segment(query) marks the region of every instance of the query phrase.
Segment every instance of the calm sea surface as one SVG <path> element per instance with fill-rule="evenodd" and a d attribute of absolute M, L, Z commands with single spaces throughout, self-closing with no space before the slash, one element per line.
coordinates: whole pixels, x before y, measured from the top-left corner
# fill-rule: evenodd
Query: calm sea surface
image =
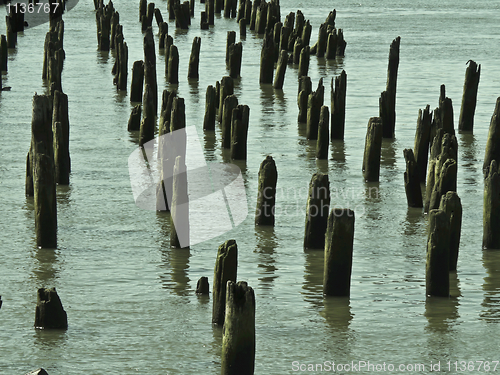
<path fill-rule="evenodd" d="M 58 187 L 58 249 L 37 249 L 35 244 L 33 200 L 24 196 L 25 158 L 29 148 L 32 96 L 47 91 L 41 78 L 46 23 L 19 35 L 17 48 L 9 52 L 8 73 L 1 80 L 13 90 L 0 93 L 0 293 L 4 302 L 0 312 L 0 374 L 21 374 L 42 366 L 51 374 L 220 374 L 221 329 L 211 327 L 212 300 L 195 296 L 196 281 L 208 275 L 211 288 L 217 247 L 228 238 L 238 241 L 238 279 L 247 281 L 256 294 L 256 374 L 296 374 L 297 364 L 368 362 L 410 366 L 425 364 L 424 374 L 440 361 L 442 371 L 455 373 L 455 361 L 490 361 L 490 373 L 499 357 L 500 311 L 500 252 L 482 250 L 482 163 L 489 123 L 500 88 L 500 25 L 498 21 L 500 3 L 493 1 L 367 1 L 282 0 L 281 17 L 300 8 L 313 27 L 311 45 L 317 40 L 318 28 L 334 6 L 337 10 L 337 26 L 343 29 L 347 43 L 346 56 L 330 62 L 311 56 L 309 75 L 315 88 L 321 77 L 325 83 L 325 104 L 330 105 L 330 79 L 347 70 L 346 141 L 331 144 L 329 161 L 317 162 L 314 156 L 315 144 L 305 139 L 305 125 L 297 125 L 297 66 L 288 66 L 283 92 L 258 84 L 261 38 L 250 31 L 243 43 L 242 77 L 234 89 L 240 103 L 251 107 L 247 163 L 241 164 L 248 200 L 248 217 L 242 224 L 220 237 L 183 249 L 169 249 L 169 215 L 140 209 L 134 203 L 128 172 L 128 156 L 136 149 L 138 136 L 126 130 L 131 107 L 127 94 L 116 91 L 111 73 L 115 53 L 98 53 L 93 1 L 82 0 L 65 17 L 64 45 L 66 54 L 61 84 L 69 99 L 72 170 L 70 187 Z M 445 84 L 458 122 L 466 63 L 471 58 L 482 66 L 473 135 L 457 134 L 459 148 L 458 193 L 463 203 L 463 226 L 457 274 L 450 274 L 453 298 L 425 301 L 426 216 L 420 210 L 408 209 L 403 184 L 403 149 L 413 147 L 418 109 L 437 107 L 440 84 Z M 194 19 L 189 31 L 176 30 L 173 21 L 168 26 L 180 53 L 178 95 L 185 99 L 187 124 L 196 126 L 207 161 L 224 162 L 228 155 L 220 149 L 220 128 L 208 135 L 202 129 L 206 88 L 227 74 L 224 61 L 227 30 L 238 30 L 235 20 L 216 17 L 216 26 L 207 31 L 199 28 L 201 6 L 197 0 Z M 354 208 L 356 215 L 351 299 L 326 299 L 322 297 L 323 251 L 303 251 L 306 192 L 311 177 L 317 170 L 329 174 L 333 206 Z M 367 119 L 378 114 L 379 95 L 385 88 L 389 45 L 396 36 L 402 36 L 397 91 L 396 139 L 383 141 L 380 183 L 365 185 L 360 171 Z M 275 159 L 279 175 L 276 228 L 255 228 L 253 221 L 259 165 L 268 153 Z M 37 287 L 56 287 L 68 315 L 69 329 L 63 333 L 33 329 Z M 141 26 L 138 20 L 138 1 L 115 0 L 129 51 L 129 65 L 143 58 Z M 194 36 L 201 36 L 200 81 L 187 82 L 187 64 Z M 165 56 L 157 54 L 159 96 L 169 85 L 164 78 Z M 155 2 L 167 20 L 166 0 Z"/>

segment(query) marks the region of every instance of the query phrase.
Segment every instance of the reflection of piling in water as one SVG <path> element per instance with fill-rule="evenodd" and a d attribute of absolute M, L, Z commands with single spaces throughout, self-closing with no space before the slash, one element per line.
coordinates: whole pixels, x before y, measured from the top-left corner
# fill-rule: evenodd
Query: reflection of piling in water
<path fill-rule="evenodd" d="M 406 164 L 406 170 L 404 173 L 404 183 L 408 206 L 411 207 L 423 207 L 423 203 L 421 190 L 420 183 L 418 176 L 418 167 L 416 162 L 414 156 L 412 149 L 404 149 L 403 151 Z"/>
<path fill-rule="evenodd" d="M 449 284 L 449 263 L 450 257 L 449 253 L 450 243 L 450 222 L 446 213 L 442 210 L 432 209 L 429 214 L 429 232 L 427 244 L 426 277 L 426 296 L 433 296 L 448 297 L 450 289 Z"/>
<path fill-rule="evenodd" d="M 327 174 L 315 173 L 312 177 L 309 186 L 309 193 L 307 202 L 305 228 L 304 245 L 304 249 L 324 249 L 325 245 L 325 236 L 330 206 L 330 194 L 329 179 Z"/>
<path fill-rule="evenodd" d="M 379 102 L 380 118 L 381 116 L 383 127 L 383 138 L 393 138 L 395 133 L 396 111 L 395 112 L 396 98 L 397 75 L 398 71 L 400 48 L 400 36 L 393 40 L 390 47 L 388 69 L 386 89 L 381 95 Z"/>
<path fill-rule="evenodd" d="M 354 210 L 343 209 L 332 209 L 328 218 L 325 241 L 324 275 L 323 282 L 323 294 L 329 296 L 349 296 L 351 279 L 353 250 L 354 230 Z"/>
<path fill-rule="evenodd" d="M 212 295 L 213 293 L 213 300 L 212 323 L 221 326 L 224 324 L 226 300 L 226 288 L 228 281 L 236 282 L 237 272 L 237 262 L 238 252 L 237 245 L 235 240 L 229 240 L 219 246 L 214 271 L 214 277 Z"/>
<path fill-rule="evenodd" d="M 481 66 L 476 64 L 476 62 L 470 60 L 467 62 L 469 65 L 466 70 L 462 101 L 458 127 L 460 131 L 473 131 L 474 117 L 477 99 L 477 94 L 480 77 Z"/>
<path fill-rule="evenodd" d="M 419 181 L 425 183 L 426 179 L 426 175 L 430 140 L 430 134 L 432 118 L 432 113 L 430 113 L 430 107 L 431 106 L 427 105 L 423 112 L 419 109 L 414 145 L 414 153 L 415 161 L 417 165 L 417 172 Z"/>
<path fill-rule="evenodd" d="M 221 360 L 221 375 L 254 375 L 255 357 L 255 296 L 252 288 L 245 282 L 241 282 L 235 283 L 230 281 L 227 283 L 226 312 L 223 331 L 223 336 Z"/>
<path fill-rule="evenodd" d="M 483 225 L 483 242 L 482 247 L 485 249 L 500 249 L 500 187 L 500 178 L 497 160 L 492 160 L 489 169 L 486 173 L 484 181 Z"/>
<path fill-rule="evenodd" d="M 379 181 L 381 148 L 382 144 L 383 125 L 381 117 L 371 117 L 368 123 L 362 167 L 364 181 L 373 182 Z"/>
<path fill-rule="evenodd" d="M 480 316 L 487 321 L 493 322 L 497 322 L 500 317 L 500 252 L 496 251 L 483 251 L 483 266 L 486 270 L 486 274 L 482 288 L 484 293 L 484 297 L 482 305 L 484 309 Z"/>
<path fill-rule="evenodd" d="M 460 241 L 462 218 L 462 208 L 461 201 L 456 192 L 448 191 L 441 199 L 439 209 L 445 212 L 448 218 L 450 225 L 449 256 L 449 271 L 456 271 Z"/>
<path fill-rule="evenodd" d="M 258 193 L 255 217 L 255 225 L 274 225 L 275 219 L 275 211 L 276 187 L 278 175 L 275 163 L 272 157 L 268 155 L 265 160 L 261 163 L 258 176 Z"/>
<path fill-rule="evenodd" d="M 67 315 L 63 308 L 61 301 L 57 293 L 55 288 L 48 289 L 40 288 L 37 293 L 37 303 L 35 315 L 35 322 L 34 326 L 37 328 L 48 329 L 67 329 L 68 325 L 67 320 Z"/>

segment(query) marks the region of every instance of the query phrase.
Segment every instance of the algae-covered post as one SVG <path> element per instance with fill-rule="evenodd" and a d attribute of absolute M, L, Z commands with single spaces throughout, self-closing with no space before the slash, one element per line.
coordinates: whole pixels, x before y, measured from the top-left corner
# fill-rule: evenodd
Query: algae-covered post
<path fill-rule="evenodd" d="M 37 292 L 37 302 L 35 314 L 35 328 L 48 329 L 68 329 L 67 315 L 62 305 L 60 298 L 57 293 L 55 288 L 47 289 L 49 288 L 39 288 Z"/>
<path fill-rule="evenodd" d="M 63 185 L 69 185 L 70 164 L 69 141 L 69 126 L 68 103 L 68 99 L 67 95 L 58 91 L 54 91 L 53 104 L 52 125 L 54 136 L 53 146 L 54 150 L 55 172 L 56 183 Z"/>
<path fill-rule="evenodd" d="M 406 164 L 406 170 L 404 173 L 404 185 L 407 199 L 408 207 L 423 207 L 422 193 L 418 176 L 418 170 L 417 166 L 412 149 L 404 149 L 403 151 Z"/>
<path fill-rule="evenodd" d="M 246 105 L 239 105 L 232 110 L 231 135 L 231 147 L 230 151 L 231 155 L 231 159 L 236 160 L 246 160 L 247 156 L 247 140 L 249 121 L 249 107 Z"/>
<path fill-rule="evenodd" d="M 395 133 L 396 111 L 395 112 L 396 98 L 397 75 L 398 71 L 400 48 L 400 36 L 393 40 L 390 47 L 387 79 L 386 90 L 381 95 L 379 103 L 380 117 L 382 118 L 383 128 L 383 138 L 393 138 Z"/>
<path fill-rule="evenodd" d="M 185 155 L 180 155 L 175 158 L 175 163 L 173 171 L 172 190 L 172 203 L 170 209 L 171 214 L 170 237 L 170 246 L 174 248 L 189 248 L 190 231 L 189 230 L 189 206 L 186 165 L 185 164 Z"/>
<path fill-rule="evenodd" d="M 498 163 L 496 160 L 492 160 L 488 169 L 484 180 L 483 217 L 483 240 L 482 245 L 483 249 L 500 249 L 500 176 L 498 168 Z"/>
<path fill-rule="evenodd" d="M 228 149 L 231 147 L 231 122 L 233 111 L 233 109 L 237 108 L 238 104 L 238 98 L 234 95 L 229 95 L 224 99 L 223 108 L 223 112 L 221 124 L 222 142 L 222 147 Z"/>
<path fill-rule="evenodd" d="M 144 85 L 149 84 L 151 88 L 151 99 L 153 103 L 154 115 L 156 117 L 158 110 L 158 94 L 156 70 L 156 57 L 154 41 L 153 35 L 151 26 L 146 31 L 143 41 L 144 55 Z"/>
<path fill-rule="evenodd" d="M 324 249 L 325 245 L 325 237 L 329 212 L 330 210 L 330 192 L 329 179 L 327 174 L 315 173 L 312 177 L 309 186 L 309 190 L 306 211 L 304 243 L 304 249 Z"/>
<path fill-rule="evenodd" d="M 300 52 L 299 63 L 298 76 L 301 77 L 306 76 L 308 75 L 310 56 L 310 47 L 306 45 L 306 46 L 302 48 Z"/>
<path fill-rule="evenodd" d="M 179 64 L 179 55 L 177 46 L 173 45 L 171 45 L 169 49 L 169 55 L 167 65 L 168 63 L 167 80 L 168 82 L 172 84 L 178 84 L 179 82 L 178 76 Z"/>
<path fill-rule="evenodd" d="M 253 375 L 255 364 L 255 296 L 252 288 L 245 282 L 241 282 L 235 283 L 229 280 L 227 284 L 226 307 L 226 312 L 223 331 L 221 362 L 221 375 Z"/>
<path fill-rule="evenodd" d="M 269 225 L 274 226 L 275 220 L 276 187 L 278 175 L 275 163 L 272 157 L 268 155 L 265 160 L 261 163 L 258 176 L 258 193 L 255 217 L 255 225 Z"/>
<path fill-rule="evenodd" d="M 284 82 L 286 69 L 288 60 L 288 54 L 286 50 L 281 50 L 279 60 L 278 60 L 276 72 L 274 80 L 274 84 L 273 86 L 275 89 L 282 90 Z"/>
<path fill-rule="evenodd" d="M 462 102 L 459 120 L 459 130 L 473 132 L 474 117 L 477 99 L 478 83 L 479 85 L 481 66 L 476 64 L 477 63 L 469 59 L 468 63 L 469 65 L 466 70 L 463 92 Z"/>
<path fill-rule="evenodd" d="M 449 271 L 456 271 L 460 241 L 462 218 L 462 208 L 461 201 L 456 192 L 449 192 L 442 196 L 439 209 L 445 212 L 448 218 L 450 225 L 449 260 Z"/>
<path fill-rule="evenodd" d="M 274 72 L 274 56 L 275 50 L 273 34 L 269 32 L 265 34 L 262 46 L 260 64 L 260 78 L 259 82 L 262 84 L 272 84 Z"/>
<path fill-rule="evenodd" d="M 209 284 L 208 277 L 203 276 L 202 278 L 201 276 L 197 283 L 196 292 L 197 295 L 208 295 L 209 293 Z"/>
<path fill-rule="evenodd" d="M 199 60 L 201 44 L 201 39 L 200 37 L 196 37 L 193 39 L 191 53 L 189 61 L 188 72 L 188 78 L 193 79 L 198 79 L 199 77 Z"/>
<path fill-rule="evenodd" d="M 496 101 L 494 112 L 491 118 L 487 141 L 486 144 L 485 154 L 483 166 L 483 172 L 486 173 L 490 169 L 491 161 L 496 160 L 498 165 L 500 161 L 500 97 L 498 97 Z"/>
<path fill-rule="evenodd" d="M 344 69 L 339 76 L 335 77 L 335 85 L 332 77 L 331 84 L 331 139 L 337 139 L 342 140 L 344 139 L 345 125 L 345 116 L 346 96 L 346 92 L 347 76 Z"/>
<path fill-rule="evenodd" d="M 328 159 L 328 148 L 330 139 L 329 138 L 329 120 L 330 114 L 327 106 L 321 106 L 318 128 L 317 142 L 316 149 L 316 159 Z"/>
<path fill-rule="evenodd" d="M 350 296 L 350 291 L 353 251 L 354 229 L 355 218 L 354 211 L 346 208 L 333 208 L 330 213 L 327 224 L 325 242 L 323 289 L 323 294 L 327 296 Z"/>
<path fill-rule="evenodd" d="M 141 118 L 142 111 L 141 104 L 136 104 L 132 109 L 131 114 L 129 118 L 128 125 L 127 127 L 128 131 L 138 131 L 140 130 Z"/>
<path fill-rule="evenodd" d="M 235 240 L 229 240 L 219 246 L 214 271 L 214 277 L 212 293 L 213 297 L 212 324 L 221 326 L 224 325 L 226 301 L 226 287 L 228 281 L 236 282 L 237 274 L 237 268 L 238 248 Z"/>
<path fill-rule="evenodd" d="M 229 76 L 235 79 L 240 77 L 242 60 L 242 43 L 240 42 L 238 43 L 234 43 L 229 46 L 229 58 L 228 62 L 229 68 Z"/>
<path fill-rule="evenodd" d="M 372 182 L 379 181 L 381 148 L 382 142 L 382 135 L 383 125 L 381 117 L 371 117 L 368 123 L 362 167 L 363 177 L 367 182 Z"/>
<path fill-rule="evenodd" d="M 423 112 L 419 109 L 414 145 L 414 154 L 415 160 L 417 164 L 417 172 L 419 181 L 425 183 L 429 150 L 430 140 L 430 134 L 432 118 L 432 113 L 430 113 L 430 107 L 431 106 L 427 105 Z"/>
<path fill-rule="evenodd" d="M 427 244 L 426 275 L 426 296 L 432 296 L 449 297 L 449 255 L 450 227 L 449 220 L 445 212 L 441 210 L 435 209 L 430 211 L 429 218 L 429 232 Z"/>
<path fill-rule="evenodd" d="M 211 85 L 207 86 L 206 94 L 205 113 L 204 117 L 203 128 L 205 130 L 215 130 L 216 112 L 216 104 L 217 100 L 215 88 Z"/>
<path fill-rule="evenodd" d="M 144 89 L 143 108 L 143 119 L 140 126 L 139 146 L 142 146 L 153 139 L 156 125 L 156 122 L 154 108 L 152 88 L 149 84 L 146 84 Z"/>
<path fill-rule="evenodd" d="M 132 76 L 130 94 L 130 102 L 134 103 L 142 102 L 143 89 L 144 79 L 144 62 L 141 60 L 134 62 L 132 70 Z"/>

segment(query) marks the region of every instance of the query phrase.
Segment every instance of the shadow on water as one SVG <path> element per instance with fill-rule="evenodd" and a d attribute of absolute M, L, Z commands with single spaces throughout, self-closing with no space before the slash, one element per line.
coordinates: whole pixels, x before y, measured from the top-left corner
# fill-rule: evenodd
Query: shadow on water
<path fill-rule="evenodd" d="M 97 50 L 96 53 L 97 63 L 100 64 L 107 64 L 109 59 L 109 51 L 103 51 Z"/>
<path fill-rule="evenodd" d="M 428 322 L 426 329 L 432 332 L 448 332 L 454 327 L 459 316 L 458 312 L 459 300 L 461 293 L 459 286 L 459 280 L 456 272 L 450 272 L 449 276 L 450 286 L 450 298 L 438 297 L 427 297 L 425 303 L 425 317 L 427 318 Z"/>
<path fill-rule="evenodd" d="M 323 283 L 324 261 L 324 249 L 317 249 L 315 250 L 304 250 L 305 258 L 304 281 L 302 288 L 303 290 L 304 300 L 311 303 L 315 307 L 323 307 Z"/>
<path fill-rule="evenodd" d="M 396 143 L 395 139 L 389 139 L 383 138 L 382 142 L 381 155 L 381 166 L 384 166 L 391 167 L 391 169 L 395 167 L 396 159 Z"/>
<path fill-rule="evenodd" d="M 61 329 L 35 329 L 33 336 L 35 345 L 40 349 L 44 351 L 55 349 L 60 350 L 65 346 L 68 335 L 67 330 Z"/>
<path fill-rule="evenodd" d="M 354 331 L 349 327 L 353 317 L 351 310 L 349 297 L 333 297 L 329 296 L 324 298 L 323 301 L 324 308 L 318 313 L 324 318 L 330 329 L 329 334 L 325 335 L 326 339 L 325 346 L 329 353 L 333 353 L 342 358 L 349 358 L 351 353 L 353 342 L 355 338 Z"/>
<path fill-rule="evenodd" d="M 204 151 L 205 149 L 204 155 L 205 159 L 207 162 L 212 161 L 216 161 L 217 159 L 215 153 L 215 151 L 217 147 L 216 141 L 216 133 L 217 132 L 209 130 L 211 131 L 204 131 Z"/>
<path fill-rule="evenodd" d="M 329 172 L 329 167 L 328 160 L 326 159 L 316 159 L 315 161 L 318 172 L 320 172 L 324 174 L 328 174 Z"/>
<path fill-rule="evenodd" d="M 259 288 L 263 290 L 268 290 L 273 288 L 274 281 L 279 277 L 274 273 L 278 270 L 276 266 L 275 251 L 278 245 L 276 234 L 275 236 L 274 226 L 255 226 L 255 233 L 257 245 L 255 251 L 258 255 L 258 260 Z"/>
<path fill-rule="evenodd" d="M 462 133 L 459 135 L 460 139 L 460 143 L 459 148 L 463 165 L 461 166 L 465 172 L 463 177 L 465 185 L 469 185 L 478 186 L 478 181 L 482 180 L 481 166 L 478 162 L 478 144 L 474 135 L 470 133 Z"/>
<path fill-rule="evenodd" d="M 347 169 L 346 161 L 345 144 L 343 140 L 332 140 L 330 146 L 331 155 L 331 159 L 333 162 L 334 167 L 336 170 L 339 169 L 343 172 Z"/>
<path fill-rule="evenodd" d="M 59 204 L 67 206 L 71 203 L 71 198 L 72 186 L 70 185 L 57 185 L 57 192 L 56 190 L 57 196 L 57 202 L 58 206 Z M 70 174 L 70 178 L 71 180 L 71 176 Z"/>
<path fill-rule="evenodd" d="M 34 264 L 33 273 L 35 277 L 37 283 L 37 287 L 52 287 L 55 281 L 58 277 L 58 265 L 59 261 L 57 251 L 56 249 L 45 249 L 35 248 L 33 251 Z"/>
<path fill-rule="evenodd" d="M 498 323 L 500 320 L 500 252 L 497 250 L 483 250 L 483 266 L 486 270 L 487 276 L 485 276 L 483 285 L 484 297 L 482 304 L 483 308 L 479 317 L 487 322 L 493 322 Z"/>

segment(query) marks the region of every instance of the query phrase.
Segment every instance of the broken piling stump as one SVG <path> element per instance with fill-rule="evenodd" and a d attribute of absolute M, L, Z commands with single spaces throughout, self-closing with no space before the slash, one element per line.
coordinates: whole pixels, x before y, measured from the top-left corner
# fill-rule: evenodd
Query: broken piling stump
<path fill-rule="evenodd" d="M 400 45 L 400 36 L 393 40 L 390 47 L 388 68 L 386 90 L 381 95 L 379 102 L 380 117 L 382 118 L 383 128 L 383 138 L 393 138 L 395 133 L 396 111 L 395 112 L 396 96 L 397 76 L 399 63 Z"/>
<path fill-rule="evenodd" d="M 212 293 L 213 297 L 212 324 L 221 326 L 224 325 L 226 301 L 226 289 L 228 281 L 236 282 L 237 274 L 237 268 L 238 248 L 235 240 L 229 240 L 219 246 L 214 271 L 214 277 Z"/>
<path fill-rule="evenodd" d="M 406 164 L 406 170 L 404 173 L 404 183 L 408 206 L 411 207 L 423 207 L 422 193 L 421 192 L 420 181 L 418 177 L 418 168 L 414 156 L 412 149 L 404 149 L 403 151 Z"/>
<path fill-rule="evenodd" d="M 274 57 L 275 49 L 273 36 L 271 32 L 266 33 L 264 38 L 261 52 L 260 67 L 260 84 L 272 84 L 274 72 Z"/>
<path fill-rule="evenodd" d="M 339 76 L 335 77 L 335 85 L 332 77 L 331 84 L 331 139 L 337 139 L 342 140 L 344 139 L 345 125 L 345 117 L 346 95 L 346 86 L 347 76 L 344 69 Z"/>
<path fill-rule="evenodd" d="M 317 142 L 316 149 L 316 158 L 319 159 L 324 159 L 322 160 L 328 159 L 328 148 L 330 140 L 329 137 L 329 111 L 327 106 L 321 106 L 318 128 Z"/>
<path fill-rule="evenodd" d="M 48 373 L 43 368 L 39 368 L 39 369 L 32 371 L 24 375 L 48 375 Z"/>
<path fill-rule="evenodd" d="M 128 123 L 128 128 L 127 126 L 128 131 L 139 131 L 140 129 L 141 119 L 142 109 L 141 104 L 138 104 L 133 107 Z"/>
<path fill-rule="evenodd" d="M 227 285 L 226 306 L 226 312 L 223 331 L 221 362 L 221 375 L 253 375 L 255 364 L 255 297 L 253 289 L 244 282 L 236 282 L 228 281 Z"/>
<path fill-rule="evenodd" d="M 318 135 L 318 128 L 321 109 L 323 105 L 324 99 L 324 91 L 323 80 L 321 77 L 318 84 L 317 90 L 308 95 L 307 110 L 307 117 L 306 138 L 310 140 L 316 140 Z"/>
<path fill-rule="evenodd" d="M 350 290 L 352 266 L 354 231 L 355 216 L 354 218 L 354 211 L 346 208 L 333 208 L 328 218 L 325 241 L 325 246 L 323 288 L 323 294 L 326 296 L 350 296 Z"/>
<path fill-rule="evenodd" d="M 427 244 L 426 277 L 426 296 L 432 296 L 449 297 L 449 247 L 450 235 L 449 220 L 445 212 L 437 209 L 432 209 L 429 214 L 429 232 Z"/>
<path fill-rule="evenodd" d="M 484 182 L 483 215 L 483 241 L 482 245 L 483 249 L 500 249 L 500 177 L 498 167 L 498 163 L 496 160 L 492 160 L 488 169 L 486 172 Z"/>
<path fill-rule="evenodd" d="M 208 277 L 204 277 L 204 276 L 200 278 L 197 283 L 196 292 L 197 295 L 209 295 L 209 284 Z"/>
<path fill-rule="evenodd" d="M 466 70 L 463 92 L 461 109 L 459 119 L 459 131 L 466 131 L 471 132 L 473 131 L 474 117 L 477 100 L 477 95 L 481 66 L 476 64 L 476 62 L 470 60 L 467 62 L 469 65 Z"/>
<path fill-rule="evenodd" d="M 301 49 L 300 54 L 299 61 L 298 76 L 300 77 L 307 76 L 308 74 L 309 65 L 310 57 L 310 47 L 306 45 L 306 46 Z"/>
<path fill-rule="evenodd" d="M 46 329 L 68 329 L 67 316 L 55 288 L 47 289 L 49 288 L 39 288 L 37 294 L 37 303 L 35 315 L 35 328 Z"/>
<path fill-rule="evenodd" d="M 304 243 L 304 249 L 325 249 L 325 237 L 329 212 L 330 210 L 330 192 L 329 179 L 327 174 L 315 173 L 312 177 L 309 186 L 309 190 L 306 211 Z"/>
<path fill-rule="evenodd" d="M 231 131 L 231 141 L 230 152 L 232 160 L 246 160 L 247 156 L 247 141 L 249 121 L 249 107 L 246 105 L 239 105 L 232 110 Z"/>
<path fill-rule="evenodd" d="M 240 42 L 238 43 L 234 43 L 229 46 L 229 58 L 228 62 L 229 70 L 229 76 L 235 79 L 240 78 L 242 59 L 242 43 Z"/>
<path fill-rule="evenodd" d="M 233 79 L 229 76 L 224 76 L 221 80 L 219 88 L 218 103 L 218 112 L 217 117 L 219 122 L 222 122 L 224 103 L 225 98 L 230 95 L 233 95 L 234 91 L 234 83 Z"/>
<path fill-rule="evenodd" d="M 373 117 L 369 119 L 366 135 L 362 169 L 364 181 L 373 182 L 379 181 L 380 167 L 380 162 L 382 139 L 383 124 L 381 117 Z"/>
<path fill-rule="evenodd" d="M 206 92 L 206 96 L 205 111 L 203 127 L 204 130 L 215 130 L 216 112 L 216 105 L 217 101 L 216 92 L 215 88 L 211 85 L 208 85 Z"/>
<path fill-rule="evenodd" d="M 56 183 L 62 185 L 69 185 L 69 177 L 71 169 L 69 147 L 69 127 L 68 104 L 68 99 L 67 95 L 56 90 L 53 97 L 53 110 L 52 119 L 54 139 L 53 143 L 54 153 Z"/>
<path fill-rule="evenodd" d="M 162 22 L 159 26 L 159 50 L 165 49 L 165 42 L 168 35 L 168 23 L 164 22 Z"/>
<path fill-rule="evenodd" d="M 179 55 L 177 46 L 173 45 L 171 45 L 169 49 L 168 67 L 167 80 L 169 83 L 174 84 L 178 84 L 179 82 L 178 76 L 179 64 Z"/>
<path fill-rule="evenodd" d="M 421 183 L 425 183 L 426 179 L 427 166 L 430 142 L 430 134 L 432 118 L 432 113 L 430 113 L 430 107 L 428 104 L 423 112 L 419 109 L 414 145 L 414 155 L 417 166 L 417 172 L 418 178 Z"/>
<path fill-rule="evenodd" d="M 175 163 L 173 171 L 172 188 L 172 203 L 170 209 L 171 214 L 170 237 L 170 246 L 173 248 L 189 248 L 190 243 L 189 240 L 190 236 L 189 225 L 189 210 L 188 187 L 185 159 L 185 155 L 178 155 L 175 159 Z"/>
<path fill-rule="evenodd" d="M 154 109 L 154 105 L 153 101 L 154 99 L 151 86 L 148 84 L 146 84 L 144 89 L 143 108 L 143 118 L 140 127 L 139 146 L 142 146 L 148 142 L 154 139 L 154 134 L 156 125 L 156 121 Z"/>
<path fill-rule="evenodd" d="M 487 141 L 486 144 L 485 154 L 483 166 L 483 173 L 487 173 L 490 168 L 492 160 L 496 160 L 498 165 L 500 162 L 500 97 L 498 97 L 496 101 L 495 109 L 491 118 Z"/>
<path fill-rule="evenodd" d="M 132 70 L 132 76 L 130 96 L 130 102 L 135 103 L 142 102 L 143 89 L 144 79 L 144 62 L 141 60 L 134 62 Z"/>
<path fill-rule="evenodd" d="M 275 163 L 272 157 L 268 155 L 265 160 L 261 163 L 258 176 L 258 193 L 255 217 L 255 225 L 269 225 L 274 226 L 275 218 L 275 210 L 276 188 L 278 175 Z"/>
<path fill-rule="evenodd" d="M 287 64 L 288 58 L 288 54 L 286 50 L 281 50 L 280 52 L 280 56 L 277 65 L 276 72 L 274 80 L 274 84 L 273 86 L 275 89 L 282 90 L 284 82 L 285 75 Z"/>
<path fill-rule="evenodd" d="M 201 39 L 200 37 L 196 37 L 193 39 L 191 53 L 189 61 L 188 72 L 188 78 L 193 79 L 198 79 L 199 77 L 199 60 L 201 44 Z"/>
<path fill-rule="evenodd" d="M 449 191 L 444 195 L 442 196 L 439 209 L 445 212 L 448 218 L 450 230 L 449 251 L 449 271 L 456 271 L 457 265 L 461 232 L 462 216 L 462 208 L 461 201 L 456 192 Z"/>
<path fill-rule="evenodd" d="M 229 50 L 231 45 L 235 43 L 236 43 L 236 32 L 234 31 L 229 31 L 227 32 L 226 47 L 226 53 L 225 60 L 226 64 L 229 64 Z"/>
<path fill-rule="evenodd" d="M 222 147 L 228 149 L 231 147 L 231 124 L 233 109 L 237 108 L 238 104 L 238 98 L 234 95 L 228 95 L 224 100 L 223 108 L 223 112 L 221 124 L 222 142 Z"/>

